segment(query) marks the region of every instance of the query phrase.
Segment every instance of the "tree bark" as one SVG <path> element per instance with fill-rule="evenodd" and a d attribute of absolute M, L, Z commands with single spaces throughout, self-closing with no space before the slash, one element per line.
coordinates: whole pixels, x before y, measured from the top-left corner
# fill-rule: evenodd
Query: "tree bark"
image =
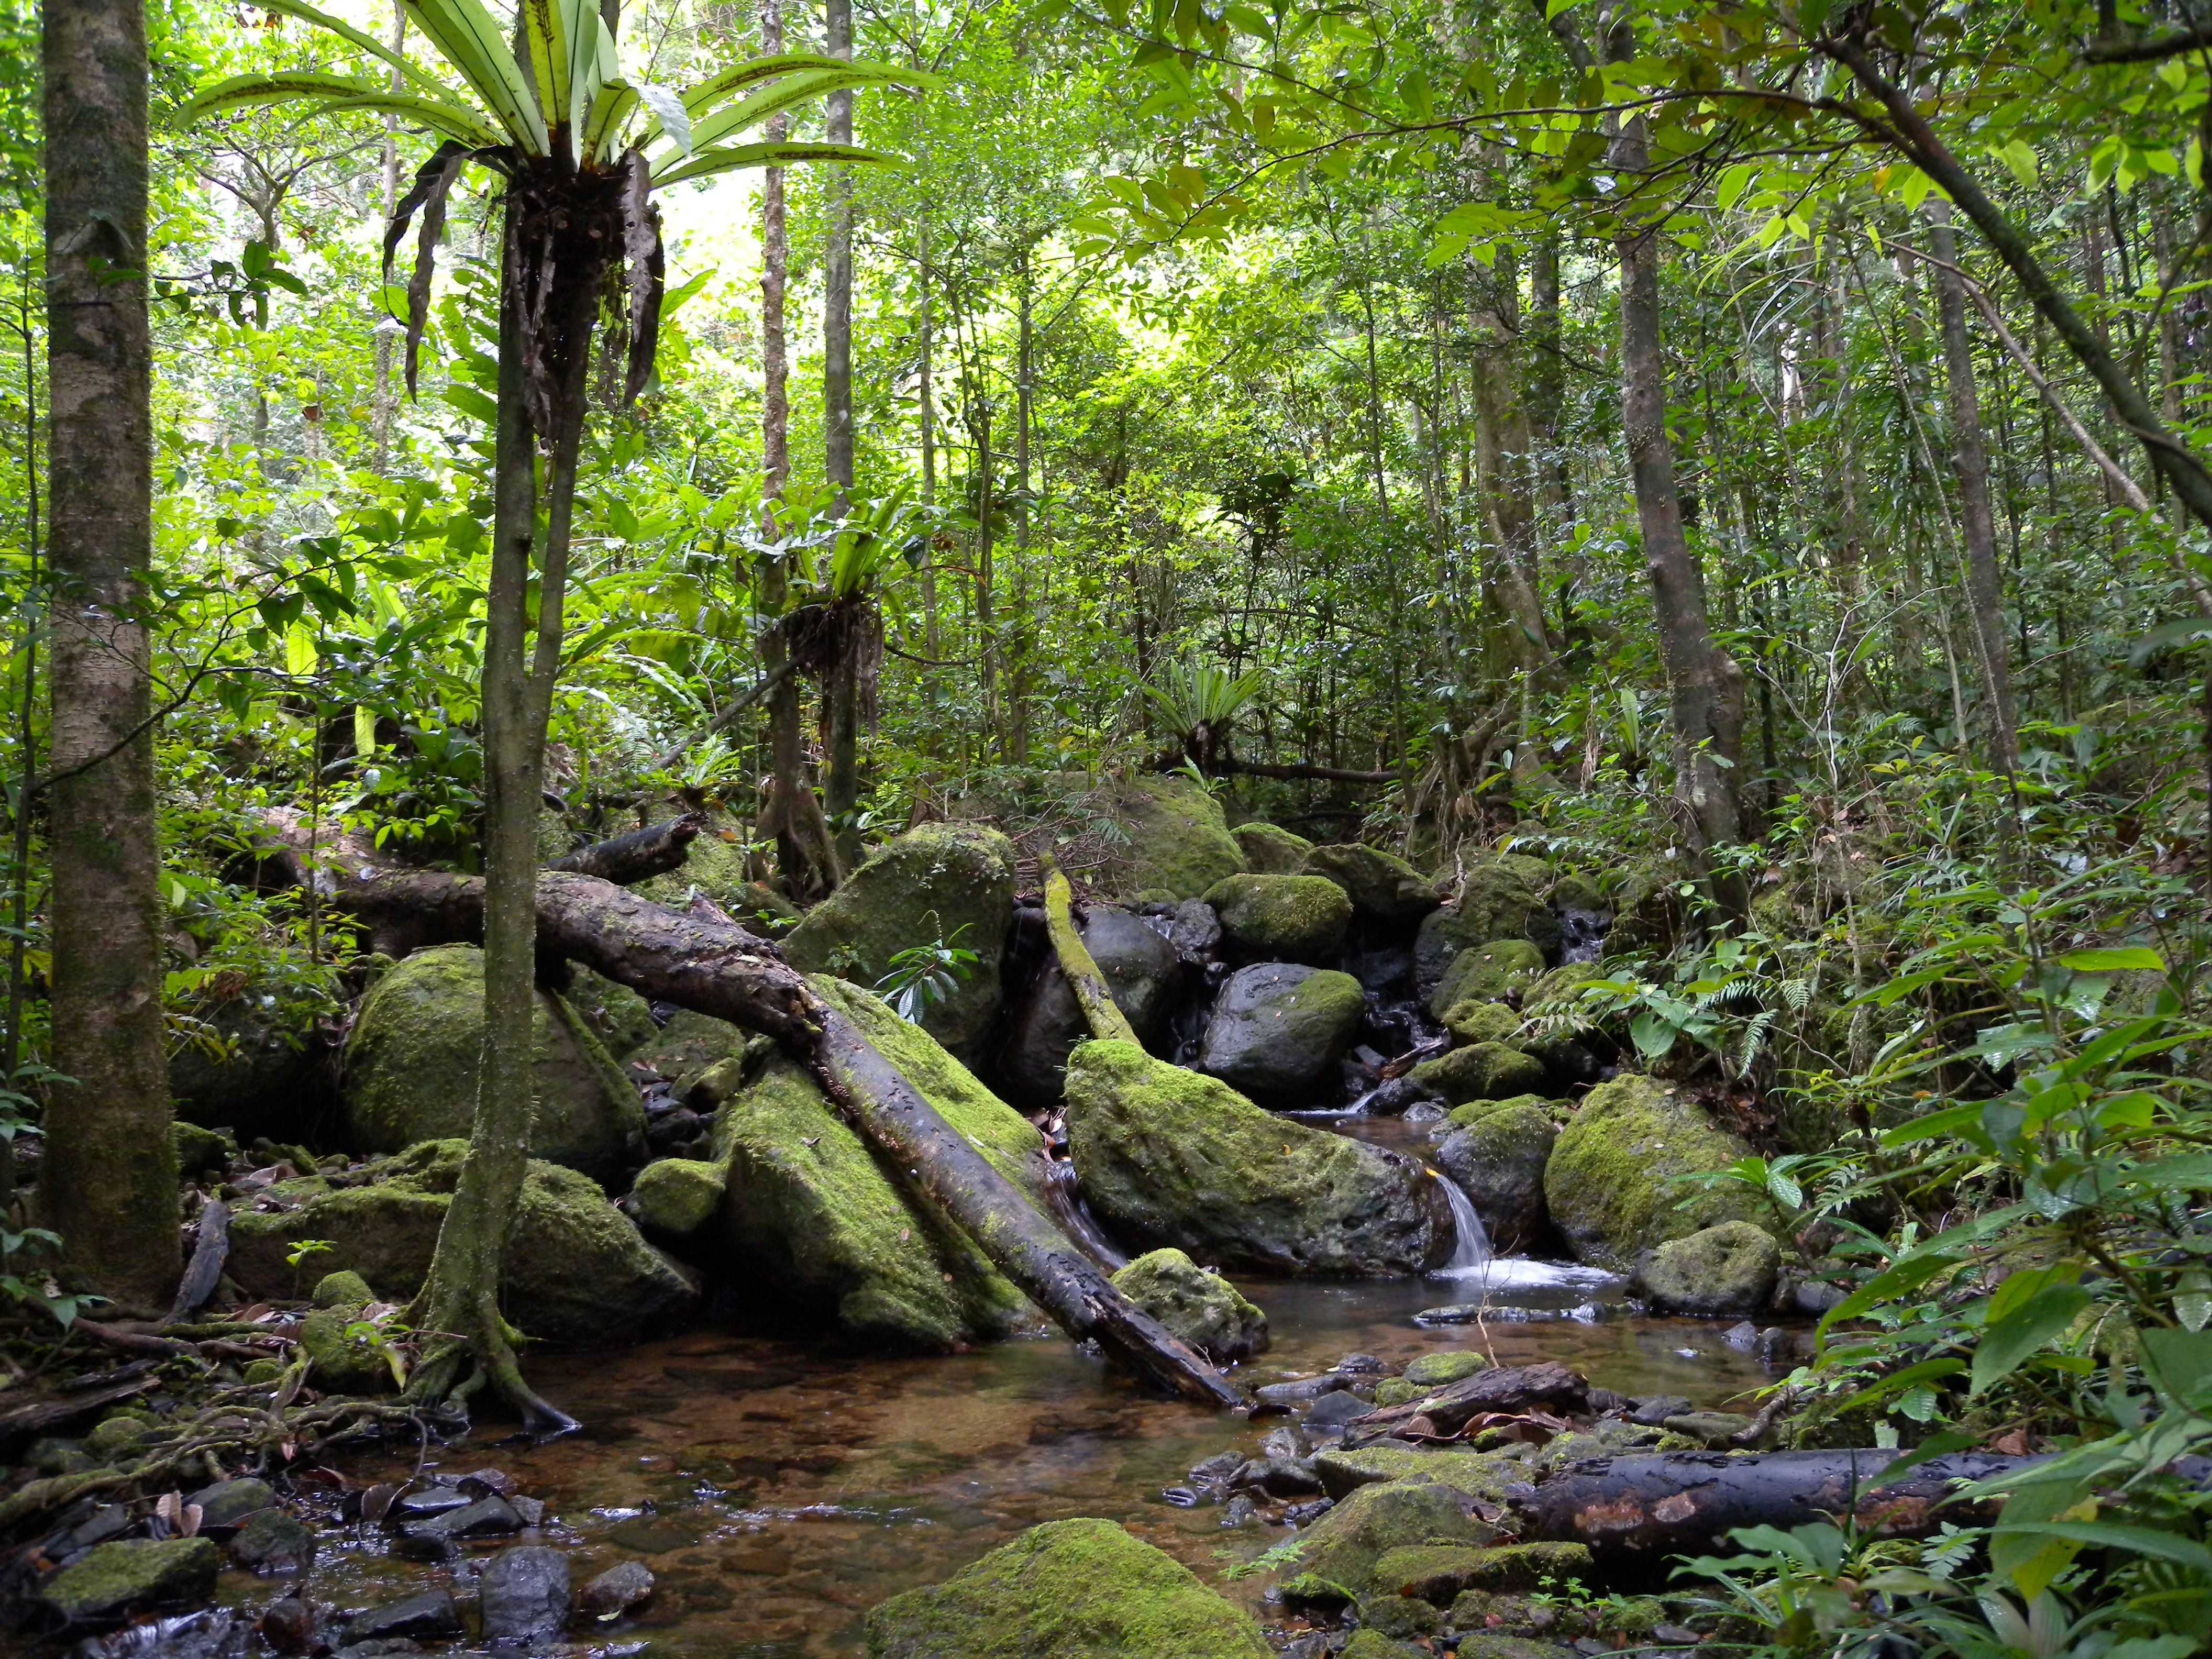
<path fill-rule="evenodd" d="M 1989 762 L 1993 769 L 2009 776 L 2018 763 L 2017 717 L 2011 677 L 1988 465 L 1970 337 L 1967 331 L 1965 284 L 1946 203 L 1932 198 L 1926 207 L 1945 360 L 1948 400 L 1953 433 L 1953 460 L 1960 493 L 1968 618 L 1990 706 Z"/>
<path fill-rule="evenodd" d="M 824 270 L 823 376 L 825 470 L 839 512 L 846 510 L 854 478 L 854 451 L 851 371 L 852 291 L 854 280 L 852 183 L 848 168 L 834 168 Z M 833 844 L 841 869 L 854 868 L 862 857 L 861 835 L 856 821 L 860 800 L 860 665 L 854 652 L 843 651 L 823 682 L 829 738 L 823 806 L 833 826 Z M 851 0 L 825 0 L 826 55 L 848 60 L 853 53 Z M 826 136 L 831 143 L 851 143 L 854 94 L 848 90 L 830 94 L 826 102 Z"/>
<path fill-rule="evenodd" d="M 544 867 L 553 871 L 588 875 L 623 886 L 681 869 L 688 859 L 690 845 L 706 824 L 702 817 L 689 813 L 579 848 L 550 862 Z"/>
<path fill-rule="evenodd" d="M 1115 1002 L 1103 974 L 1085 944 L 1073 913 L 1072 889 L 1066 877 L 1048 858 L 1045 863 L 1044 904 L 1048 933 L 1063 976 L 1070 986 L 1092 1036 L 1101 1041 L 1125 1041 L 1142 1046 L 1134 1028 Z"/>
<path fill-rule="evenodd" d="M 46 1223 L 64 1235 L 68 1258 L 94 1287 L 120 1302 L 157 1310 L 166 1303 L 179 1267 L 176 1158 L 172 1146 L 165 1046 L 149 641 L 142 584 L 151 561 L 151 351 L 147 309 L 147 50 L 141 0 L 78 0 L 44 9 L 52 606 L 52 1064 L 66 1078 L 49 1095 L 39 1206 Z"/>

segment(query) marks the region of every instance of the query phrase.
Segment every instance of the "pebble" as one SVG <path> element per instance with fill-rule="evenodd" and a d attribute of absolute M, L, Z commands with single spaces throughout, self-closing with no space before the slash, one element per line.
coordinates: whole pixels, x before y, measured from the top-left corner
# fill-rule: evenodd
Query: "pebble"
<path fill-rule="evenodd" d="M 415 1543 L 447 1543 L 464 1538 L 501 1534 L 520 1530 L 526 1522 L 514 1506 L 502 1498 L 490 1497 L 401 1526 L 401 1536 Z"/>
<path fill-rule="evenodd" d="M 279 1654 L 294 1655 L 307 1654 L 317 1644 L 315 1612 L 313 1605 L 297 1595 L 285 1596 L 265 1607 L 258 1622 L 260 1635 Z"/>
<path fill-rule="evenodd" d="M 1390 1369 L 1381 1358 L 1374 1354 L 1355 1352 L 1341 1358 L 1333 1369 L 1341 1373 L 1382 1375 Z"/>
<path fill-rule="evenodd" d="M 558 1637 L 565 1626 L 570 1605 L 571 1575 L 568 1557 L 561 1551 L 541 1545 L 521 1545 L 503 1549 L 485 1565 L 477 1580 L 483 1636 L 485 1642 L 543 1643 Z"/>
<path fill-rule="evenodd" d="M 1323 1497 L 1310 1502 L 1288 1506 L 1283 1513 L 1285 1523 L 1297 1528 L 1310 1525 L 1334 1507 L 1334 1500 Z"/>
<path fill-rule="evenodd" d="M 455 1477 L 453 1484 L 467 1495 L 477 1498 L 494 1496 L 512 1498 L 519 1482 L 504 1470 L 487 1467 Z"/>
<path fill-rule="evenodd" d="M 1160 1496 L 1164 1501 L 1175 1507 L 1188 1509 L 1195 1507 L 1200 1502 L 1199 1494 L 1190 1488 L 1182 1486 L 1172 1486 L 1163 1489 Z"/>
<path fill-rule="evenodd" d="M 601 1619 L 611 1617 L 649 1598 L 654 1590 L 654 1577 L 643 1563 L 632 1560 L 617 1564 L 588 1581 L 580 1592 L 578 1603 L 583 1612 Z"/>
<path fill-rule="evenodd" d="M 346 1630 L 349 1644 L 357 1644 L 387 1638 L 443 1637 L 460 1634 L 464 1626 L 451 1594 L 443 1589 L 432 1589 L 364 1612 L 352 1620 Z"/>
<path fill-rule="evenodd" d="M 1652 1395 L 1631 1399 L 1627 1421 L 1644 1426 L 1662 1427 L 1668 1418 L 1686 1414 L 1693 1409 L 1693 1402 L 1685 1396 Z"/>
<path fill-rule="evenodd" d="M 1255 1516 L 1256 1506 L 1249 1497 L 1240 1495 L 1231 1499 L 1224 1510 L 1219 1525 L 1224 1528 L 1240 1528 L 1250 1523 Z"/>
<path fill-rule="evenodd" d="M 1270 1459 L 1296 1459 L 1303 1457 L 1306 1449 L 1303 1438 L 1296 1430 L 1285 1426 L 1271 1431 L 1261 1441 L 1261 1455 Z"/>
<path fill-rule="evenodd" d="M 1723 1331 L 1722 1340 L 1730 1347 L 1748 1352 L 1756 1343 L 1759 1337 L 1758 1328 L 1747 1319 Z"/>

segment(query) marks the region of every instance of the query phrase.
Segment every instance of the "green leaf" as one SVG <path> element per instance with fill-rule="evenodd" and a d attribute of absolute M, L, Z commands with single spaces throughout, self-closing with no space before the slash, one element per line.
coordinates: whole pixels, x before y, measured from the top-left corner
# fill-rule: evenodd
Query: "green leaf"
<path fill-rule="evenodd" d="M 1754 170 L 1751 164 L 1738 162 L 1723 170 L 1716 188 L 1716 204 L 1723 210 L 1733 208 L 1744 193 L 1753 176 Z"/>
<path fill-rule="evenodd" d="M 400 0 L 408 14 L 514 141 L 527 154 L 542 156 L 548 153 L 549 137 L 531 87 L 501 29 L 479 0 Z"/>
<path fill-rule="evenodd" d="M 666 175 L 655 178 L 655 185 L 663 186 L 694 179 L 708 177 L 747 167 L 791 165 L 811 161 L 829 161 L 896 166 L 903 164 L 902 158 L 857 146 L 821 142 L 811 143 L 757 143 L 708 149 Z"/>
<path fill-rule="evenodd" d="M 339 18 L 298 0 L 254 0 L 262 10 L 295 17 L 337 36 L 392 68 L 423 91 L 441 100 L 450 97 L 452 88 L 369 34 Z"/>
<path fill-rule="evenodd" d="M 2193 1407 L 2201 1404 L 2212 1391 L 2212 1330 L 2143 1329 L 2138 1334 L 2148 1370 L 2162 1392 L 2171 1399 Z"/>
<path fill-rule="evenodd" d="M 2155 951 L 2143 947 L 2118 947 L 2078 950 L 2061 955 L 2056 959 L 2060 965 L 2077 972 L 2166 971 L 2166 960 Z"/>
<path fill-rule="evenodd" d="M 2153 1528 L 2100 1522 L 2058 1520 L 1999 1525 L 2000 1533 L 2063 1539 L 2076 1544 L 2122 1550 L 2188 1566 L 2212 1578 L 2212 1551 L 2198 1541 Z"/>
<path fill-rule="evenodd" d="M 2030 1357 L 2069 1328 L 2091 1299 L 2088 1292 L 2077 1286 L 2063 1285 L 2038 1292 L 2016 1310 L 1985 1330 L 1975 1351 L 1969 1393 L 1978 1395 L 2015 1370 Z"/>

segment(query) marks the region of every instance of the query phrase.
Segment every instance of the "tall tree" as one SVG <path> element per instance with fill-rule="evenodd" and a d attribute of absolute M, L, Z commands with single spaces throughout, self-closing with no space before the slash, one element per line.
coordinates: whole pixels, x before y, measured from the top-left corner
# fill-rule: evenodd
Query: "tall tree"
<path fill-rule="evenodd" d="M 51 901 L 52 1063 L 61 1073 L 46 1110 L 47 1149 L 38 1188 L 40 1208 L 88 1279 L 116 1300 L 148 1306 L 165 1300 L 179 1267 L 176 1162 L 169 1133 L 148 628 L 143 607 L 152 548 L 151 352 L 147 301 L 148 56 L 142 0 L 72 0 L 44 9 L 52 605 Z"/>
<path fill-rule="evenodd" d="M 854 202 L 850 179 L 842 169 L 833 182 L 824 262 L 823 402 L 825 472 L 840 513 L 848 509 L 854 477 L 854 446 L 851 356 L 854 267 Z M 829 745 L 824 807 L 835 827 L 835 848 L 840 865 L 849 869 L 861 860 L 861 838 L 857 821 L 860 796 L 860 732 L 862 692 L 860 653 L 848 647 L 837 653 L 824 680 Z M 825 48 L 830 57 L 849 60 L 853 52 L 851 0 L 825 0 Z M 846 91 L 832 94 L 826 101 L 827 134 L 832 142 L 851 142 L 854 96 Z"/>

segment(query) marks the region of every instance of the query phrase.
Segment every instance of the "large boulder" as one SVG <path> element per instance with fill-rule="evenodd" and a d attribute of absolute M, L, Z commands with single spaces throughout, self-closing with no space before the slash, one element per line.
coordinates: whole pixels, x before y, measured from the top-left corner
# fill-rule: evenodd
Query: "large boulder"
<path fill-rule="evenodd" d="M 1229 831 L 1221 806 L 1201 785 L 1187 777 L 1146 773 L 1108 781 L 1091 792 L 1083 804 L 1093 815 L 1114 820 L 1127 832 L 1125 864 L 1111 890 L 1124 896 L 1145 896 L 1172 902 L 1200 896 L 1218 880 L 1248 869 L 1244 854 Z"/>
<path fill-rule="evenodd" d="M 1478 1466 L 1464 1457 L 1455 1462 L 1480 1478 L 1462 1486 L 1423 1472 L 1407 1479 L 1358 1486 L 1284 1550 L 1285 1571 L 1296 1575 L 1286 1587 L 1304 1592 L 1304 1599 L 1319 1598 L 1328 1586 L 1355 1600 L 1376 1593 L 1395 1595 L 1398 1585 L 1381 1583 L 1375 1576 L 1377 1565 L 1391 1552 L 1425 1546 L 1473 1548 L 1488 1545 L 1500 1535 L 1498 1528 L 1469 1513 L 1472 1499 L 1498 1504 L 1507 1482 L 1515 1478 L 1505 1463 Z"/>
<path fill-rule="evenodd" d="M 310 1126 L 325 1121 L 336 1094 L 337 1069 L 330 1044 L 316 1027 L 317 1016 L 331 1008 L 248 984 L 239 996 L 193 1010 L 202 1026 L 195 1040 L 184 1044 L 170 1057 L 168 1077 L 178 1120 L 205 1127 L 234 1129 L 246 1141 L 262 1135 L 283 1141 L 298 1140 Z"/>
<path fill-rule="evenodd" d="M 220 1548 L 209 1538 L 197 1536 L 159 1540 L 126 1540 L 100 1544 L 55 1574 L 39 1591 L 39 1601 L 68 1624 L 79 1626 L 114 1622 L 132 1611 L 199 1603 L 210 1597 L 224 1561 Z"/>
<path fill-rule="evenodd" d="M 1468 1195 L 1498 1252 L 1525 1252 L 1541 1239 L 1546 1229 L 1544 1174 L 1559 1133 L 1548 1110 L 1533 1096 L 1457 1110 L 1437 1145 L 1435 1159 L 1437 1166 Z"/>
<path fill-rule="evenodd" d="M 1531 939 L 1501 939 L 1462 950 L 1453 958 L 1427 997 L 1431 1013 L 1442 1019 L 1460 1003 L 1472 1000 L 1497 1000 L 1516 992 L 1523 993 L 1547 971 L 1542 951 Z"/>
<path fill-rule="evenodd" d="M 1272 823 L 1253 821 L 1234 827 L 1231 833 L 1245 858 L 1249 869 L 1255 873 L 1298 874 L 1315 843 Z"/>
<path fill-rule="evenodd" d="M 1189 1570 L 1109 1520 L 1070 1519 L 1032 1528 L 942 1583 L 903 1593 L 876 1606 L 866 1617 L 866 1635 L 868 1659 L 1269 1659 L 1270 1650 L 1249 1615 L 1206 1588 Z"/>
<path fill-rule="evenodd" d="M 1643 1252 L 1726 1220 L 1759 1220 L 1757 1197 L 1740 1182 L 1700 1190 L 1672 1179 L 1723 1169 L 1750 1152 L 1747 1144 L 1715 1127 L 1698 1103 L 1640 1074 L 1624 1074 L 1592 1090 L 1560 1133 L 1546 1169 L 1546 1198 L 1553 1221 L 1578 1259 L 1613 1272 L 1629 1273 Z"/>
<path fill-rule="evenodd" d="M 1281 1119 L 1255 1105 L 1219 1080 L 1154 1059 L 1132 1042 L 1089 1042 L 1073 1051 L 1068 1067 L 1066 1116 L 1073 1158 L 1091 1208 L 1118 1237 L 1147 1248 L 1174 1245 L 1209 1265 L 1292 1274 L 1395 1275 L 1419 1272 L 1449 1249 L 1452 1235 L 1443 1197 L 1417 1159 Z"/>
<path fill-rule="evenodd" d="M 717 1114 L 711 1135 L 724 1193 L 714 1218 L 690 1235 L 689 1252 L 714 1274 L 871 1346 L 935 1352 L 1011 1333 L 1036 1322 L 1027 1302 L 964 1234 L 908 1196 L 908 1189 L 799 1066 L 778 1055 Z M 901 1020 L 869 993 L 817 975 L 814 988 L 844 1012 L 955 1128 L 1033 1201 L 1039 1194 L 1038 1131 L 980 1084 L 921 1028 Z M 674 1179 L 652 1195 L 655 1218 L 682 1205 Z"/>
<path fill-rule="evenodd" d="M 1294 962 L 1317 966 L 1335 960 L 1342 950 L 1354 912 L 1348 896 L 1335 883 L 1313 876 L 1238 874 L 1225 878 L 1206 891 L 1205 900 L 1218 914 L 1233 957 L 1245 961 Z"/>
<path fill-rule="evenodd" d="M 1780 1249 L 1771 1234 L 1747 1221 L 1725 1222 L 1662 1244 L 1638 1261 L 1636 1275 L 1638 1288 L 1659 1308 L 1666 1311 L 1709 1316 L 1743 1316 L 1764 1311 L 1772 1297 L 1780 1267 Z"/>
<path fill-rule="evenodd" d="M 1452 1106 L 1485 1099 L 1503 1100 L 1534 1091 L 1546 1080 L 1544 1064 L 1516 1048 L 1501 1042 L 1485 1042 L 1457 1048 L 1414 1066 L 1407 1075 L 1414 1084 L 1433 1091 Z"/>
<path fill-rule="evenodd" d="M 1119 908 L 1091 905 L 1079 927 L 1083 940 L 1105 980 L 1114 1000 L 1147 1046 L 1157 1045 L 1165 1031 L 1184 975 L 1181 957 L 1174 943 L 1143 919 Z M 998 1075 L 1012 1097 L 1034 1109 L 1056 1105 L 1060 1097 L 1068 1052 L 1090 1032 L 1069 983 L 1054 962 L 1048 961 L 1015 1004 L 1000 1055 Z"/>
<path fill-rule="evenodd" d="M 1361 921 L 1367 922 L 1406 922 L 1437 908 L 1440 902 L 1431 881 L 1402 858 L 1361 843 L 1314 848 L 1304 862 L 1302 873 L 1329 879 L 1345 890 Z"/>
<path fill-rule="evenodd" d="M 891 970 L 896 954 L 941 939 L 978 954 L 975 964 L 951 996 L 928 1005 L 921 1022 L 937 1040 L 964 1059 L 977 1059 L 999 1010 L 1002 958 L 1012 915 L 1016 874 L 1013 846 L 998 831 L 970 823 L 922 824 L 886 844 L 782 940 L 787 960 L 805 973 L 831 973 L 871 990 Z"/>
<path fill-rule="evenodd" d="M 1221 1365 L 1247 1358 L 1265 1351 L 1270 1340 L 1266 1315 L 1225 1278 L 1200 1267 L 1182 1250 L 1164 1248 L 1139 1256 L 1113 1274 L 1113 1284 L 1136 1306 L 1164 1326 L 1173 1334 Z"/>
<path fill-rule="evenodd" d="M 1433 989 L 1460 951 L 1500 939 L 1529 939 L 1548 956 L 1560 938 L 1558 920 L 1544 900 L 1550 873 L 1540 860 L 1520 855 L 1498 854 L 1468 863 L 1459 899 L 1425 917 L 1415 940 L 1416 989 L 1425 998 Z"/>
<path fill-rule="evenodd" d="M 451 945 L 415 952 L 384 974 L 363 1000 L 345 1048 L 343 1094 L 347 1133 L 356 1148 L 368 1153 L 393 1153 L 421 1142 L 467 1135 L 473 1118 L 483 1035 L 483 957 L 475 945 Z M 539 990 L 532 1015 L 532 1082 L 536 1102 L 529 1146 L 533 1155 L 610 1182 L 642 1157 L 645 1119 L 637 1092 L 565 998 Z"/>
<path fill-rule="evenodd" d="M 1266 1105 L 1287 1109 L 1328 1104 L 1320 1097 L 1336 1089 L 1338 1065 L 1357 1032 L 1364 1010 L 1364 994 L 1358 981 L 1345 973 L 1282 963 L 1261 963 L 1241 969 L 1224 981 L 1212 1012 L 1199 1064 L 1201 1069 Z"/>
<path fill-rule="evenodd" d="M 534 1158 L 529 1164 L 505 1255 L 502 1304 L 507 1316 L 528 1335 L 576 1346 L 618 1344 L 679 1322 L 696 1307 L 698 1290 L 686 1273 L 651 1246 L 592 1181 L 574 1171 Z M 276 1298 L 295 1295 L 298 1273 L 285 1259 L 302 1240 L 325 1240 L 330 1249 L 313 1255 L 311 1278 L 347 1269 L 358 1273 L 384 1300 L 407 1301 L 427 1274 L 467 1147 L 461 1139 L 426 1142 L 382 1163 L 367 1184 L 336 1189 L 312 1182 L 295 1184 L 301 1202 L 283 1209 L 242 1211 L 232 1218 L 228 1271 L 250 1296 Z M 271 1188 L 280 1202 L 293 1195 Z"/>

